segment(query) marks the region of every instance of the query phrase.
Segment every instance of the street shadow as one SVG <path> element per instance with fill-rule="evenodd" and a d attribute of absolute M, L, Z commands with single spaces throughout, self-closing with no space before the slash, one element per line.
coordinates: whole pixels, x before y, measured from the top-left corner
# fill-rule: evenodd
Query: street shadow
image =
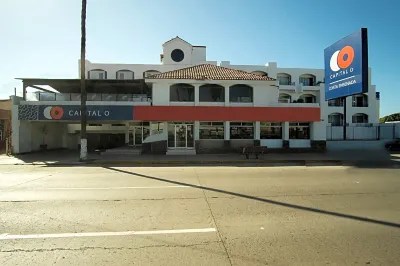
<path fill-rule="evenodd" d="M 254 200 L 260 202 L 271 204 L 288 208 L 311 212 L 332 216 L 364 222 L 381 225 L 398 228 L 400 228 L 400 224 L 391 222 L 352 215 L 335 212 L 297 205 L 258 197 L 239 193 L 224 190 L 215 188 L 198 185 L 177 181 L 170 180 L 163 178 L 156 177 L 142 174 L 131 172 L 106 166 L 102 168 L 113 171 L 135 176 L 142 177 L 148 179 L 164 182 L 176 185 L 181 185 L 190 187 L 219 193 L 246 199 Z"/>
<path fill-rule="evenodd" d="M 254 160 L 235 162 L 222 162 L 224 161 L 217 162 L 190 161 L 184 162 L 142 162 L 122 163 L 114 162 L 101 162 L 95 160 L 84 163 L 71 163 L 69 162 L 65 163 L 61 162 L 49 163 L 41 163 L 40 165 L 47 167 L 125 167 L 136 168 L 147 167 L 151 168 L 164 167 L 238 167 L 242 168 L 251 167 L 264 167 L 268 168 L 275 167 L 288 167 L 301 166 L 305 167 L 328 166 L 345 166 L 363 169 L 400 169 L 400 161 L 390 160 L 381 161 L 373 160 L 355 160 L 351 161 L 329 160 L 324 161 L 310 160 L 276 160 L 269 162 L 258 161 Z"/>

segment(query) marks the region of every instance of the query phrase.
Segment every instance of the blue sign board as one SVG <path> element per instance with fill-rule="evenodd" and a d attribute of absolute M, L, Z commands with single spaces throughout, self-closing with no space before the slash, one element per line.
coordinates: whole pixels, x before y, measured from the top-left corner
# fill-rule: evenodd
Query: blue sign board
<path fill-rule="evenodd" d="M 35 105 L 21 105 L 18 112 L 19 120 L 51 120 L 58 121 L 56 120 L 69 121 L 79 121 L 81 117 L 80 105 Z M 94 105 L 87 105 L 87 121 L 102 120 L 133 120 L 133 106 L 116 106 Z"/>
<path fill-rule="evenodd" d="M 356 94 L 364 93 L 368 92 L 368 53 L 367 28 L 363 28 L 340 40 L 324 50 L 325 68 L 325 100 L 341 98 Z"/>

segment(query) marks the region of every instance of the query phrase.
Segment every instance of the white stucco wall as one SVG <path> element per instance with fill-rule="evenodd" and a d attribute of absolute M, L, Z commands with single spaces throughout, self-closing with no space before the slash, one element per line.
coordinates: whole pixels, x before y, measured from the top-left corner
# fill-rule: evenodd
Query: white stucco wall
<path fill-rule="evenodd" d="M 165 65 L 173 64 L 184 65 L 191 65 L 192 63 L 192 45 L 182 40 L 178 39 L 174 39 L 174 40 L 168 42 L 163 45 L 163 52 L 164 56 L 163 63 Z M 179 49 L 183 51 L 184 53 L 184 58 L 181 62 L 177 62 L 173 61 L 171 57 L 171 52 L 175 49 Z M 196 54 L 197 56 L 197 51 Z"/>

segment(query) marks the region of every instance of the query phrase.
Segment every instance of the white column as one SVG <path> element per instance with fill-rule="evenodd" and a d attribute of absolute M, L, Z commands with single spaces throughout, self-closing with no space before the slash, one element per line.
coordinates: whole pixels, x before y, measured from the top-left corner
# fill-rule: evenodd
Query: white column
<path fill-rule="evenodd" d="M 195 102 L 195 106 L 198 106 L 199 104 L 199 89 L 200 85 L 199 84 L 195 84 L 194 87 L 195 87 L 194 90 L 195 98 L 194 96 Z"/>
<path fill-rule="evenodd" d="M 125 144 L 128 144 L 129 142 L 129 128 L 128 126 L 125 130 Z"/>
<path fill-rule="evenodd" d="M 200 122 L 198 121 L 194 121 L 194 140 L 199 140 L 199 134 Z"/>
<path fill-rule="evenodd" d="M 260 140 L 260 121 L 256 121 L 255 124 L 255 136 L 254 134 L 255 140 Z"/>
<path fill-rule="evenodd" d="M 166 140 L 168 140 L 168 122 L 165 121 L 163 124 L 164 124 L 163 133 L 164 135 Z"/>
<path fill-rule="evenodd" d="M 229 106 L 229 85 L 226 85 L 224 86 L 225 90 L 224 88 L 225 94 L 225 106 Z"/>
<path fill-rule="evenodd" d="M 224 124 L 224 130 L 225 140 L 230 140 L 230 121 L 225 121 Z"/>
<path fill-rule="evenodd" d="M 283 135 L 282 133 L 283 137 L 283 140 L 289 140 L 289 122 L 284 122 L 283 125 L 282 129 L 283 133 L 282 131 Z"/>

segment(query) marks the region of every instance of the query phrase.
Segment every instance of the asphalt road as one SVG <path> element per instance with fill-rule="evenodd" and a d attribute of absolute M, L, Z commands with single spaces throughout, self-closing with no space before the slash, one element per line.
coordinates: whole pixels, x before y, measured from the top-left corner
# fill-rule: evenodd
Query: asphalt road
<path fill-rule="evenodd" d="M 0 265 L 240 265 L 400 265 L 400 169 L 331 167 L 169 167 L 76 167 L 10 166 L 2 165 L 0 169 Z"/>

